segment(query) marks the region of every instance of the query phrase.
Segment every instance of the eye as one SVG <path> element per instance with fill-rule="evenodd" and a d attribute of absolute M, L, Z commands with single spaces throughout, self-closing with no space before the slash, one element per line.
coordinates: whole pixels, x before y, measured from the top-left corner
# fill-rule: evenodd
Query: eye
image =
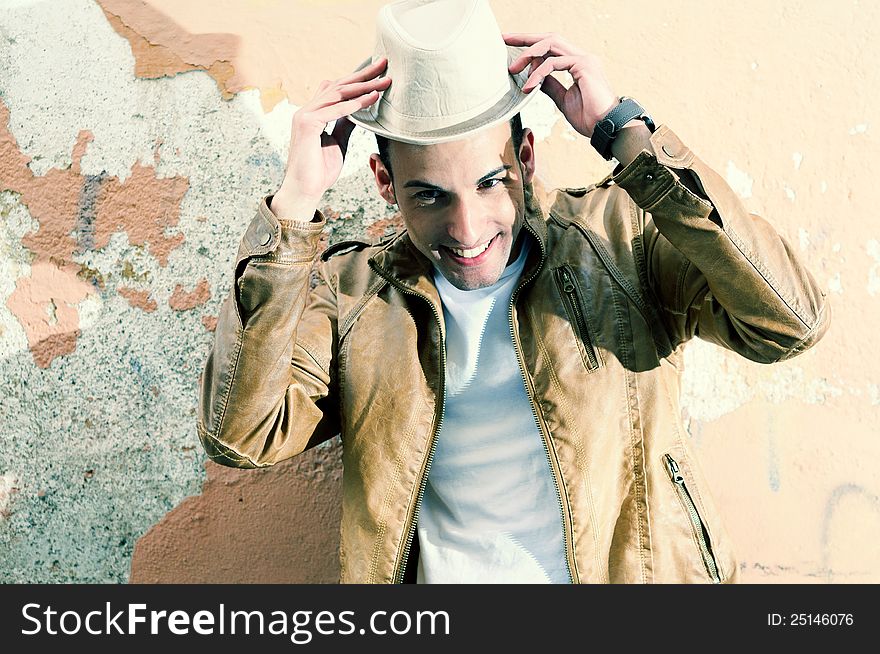
<path fill-rule="evenodd" d="M 480 184 L 480 188 L 493 188 L 499 183 L 503 182 L 503 179 L 499 178 L 493 178 L 491 179 L 485 180 Z"/>
<path fill-rule="evenodd" d="M 413 198 L 419 202 L 424 203 L 431 203 L 442 195 L 441 191 L 432 189 L 423 191 L 414 194 Z"/>

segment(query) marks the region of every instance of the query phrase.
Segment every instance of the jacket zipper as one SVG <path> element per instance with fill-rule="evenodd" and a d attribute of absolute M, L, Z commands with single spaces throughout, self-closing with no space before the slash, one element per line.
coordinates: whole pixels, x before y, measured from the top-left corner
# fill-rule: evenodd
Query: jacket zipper
<path fill-rule="evenodd" d="M 418 520 L 423 495 L 436 447 L 436 436 L 440 431 L 445 413 L 445 380 L 446 358 L 445 342 L 441 348 L 441 368 L 440 372 L 441 398 L 440 415 L 432 432 L 429 452 L 421 478 L 412 519 L 407 530 L 403 555 L 399 566 L 393 574 L 393 583 L 402 584 Z M 442 325 L 440 316 L 433 302 L 427 297 L 406 287 L 391 276 L 382 274 L 376 265 L 370 263 L 371 267 L 402 292 L 425 300 L 431 308 L 438 326 L 441 330 L 441 342 L 442 340 Z"/>
<path fill-rule="evenodd" d="M 513 310 L 519 291 L 531 282 L 537 275 L 543 266 L 545 258 L 542 250 L 542 259 L 530 277 L 520 283 L 511 295 L 508 311 L 508 317 L 510 333 L 523 382 L 535 422 L 542 439 L 549 468 L 553 479 L 560 511 L 560 515 L 566 558 L 566 566 L 570 583 L 575 583 L 573 562 L 574 558 L 573 553 L 566 529 L 566 514 L 559 482 L 551 453 L 551 444 L 549 440 L 549 432 L 544 426 L 540 418 L 535 404 L 533 390 L 526 374 L 521 348 L 513 324 Z M 524 227 L 539 241 L 537 234 L 525 222 Z"/>
<path fill-rule="evenodd" d="M 513 325 L 512 313 L 517 293 L 524 284 L 515 290 L 511 297 L 511 302 L 509 308 L 509 322 L 510 332 L 518 362 L 523 383 L 527 393 L 534 420 L 542 439 L 549 468 L 553 479 L 560 512 L 566 555 L 566 565 L 570 583 L 575 583 L 572 571 L 569 549 L 569 540 L 566 535 L 565 518 L 565 510 L 559 484 L 553 464 L 549 440 L 540 420 L 535 406 L 531 387 L 526 375 L 519 345 Z"/>
<path fill-rule="evenodd" d="M 561 292 L 561 297 L 570 317 L 574 319 L 573 326 L 582 343 L 587 357 L 584 362 L 591 371 L 599 368 L 599 361 L 589 331 L 585 317 L 582 312 L 575 282 L 571 273 L 567 266 L 563 266 L 556 269 L 556 280 Z"/>
<path fill-rule="evenodd" d="M 693 531 L 698 541 L 701 555 L 705 566 L 713 583 L 721 583 L 715 559 L 710 550 L 708 539 L 708 532 L 703 521 L 698 512 L 695 504 L 685 484 L 684 478 L 676 461 L 668 453 L 664 455 L 667 468 L 671 479 L 675 486 L 679 496 L 684 503 L 691 522 Z"/>
<path fill-rule="evenodd" d="M 533 394 L 525 372 L 520 347 L 513 327 L 512 312 L 518 292 L 533 280 L 544 264 L 544 256 L 542 251 L 542 258 L 534 273 L 517 287 L 512 294 L 508 310 L 509 328 L 524 385 L 536 425 L 541 433 L 547 459 L 553 479 L 560 511 L 566 555 L 566 566 L 570 582 L 575 583 L 572 564 L 573 558 L 565 527 L 565 509 L 558 479 L 552 460 L 549 443 L 535 406 Z M 439 418 L 432 433 L 428 457 L 421 478 L 412 519 L 408 528 L 403 556 L 393 577 L 393 583 L 402 583 L 411 549 L 425 487 L 436 447 L 436 436 L 441 431 L 445 410 L 445 382 L 446 354 L 445 343 L 441 349 L 441 408 Z M 429 298 L 408 288 L 389 275 L 382 274 L 377 265 L 370 262 L 371 267 L 402 292 L 421 298 L 429 304 L 439 327 L 441 320 L 436 308 Z M 539 241 L 537 234 L 525 223 L 524 227 Z"/>

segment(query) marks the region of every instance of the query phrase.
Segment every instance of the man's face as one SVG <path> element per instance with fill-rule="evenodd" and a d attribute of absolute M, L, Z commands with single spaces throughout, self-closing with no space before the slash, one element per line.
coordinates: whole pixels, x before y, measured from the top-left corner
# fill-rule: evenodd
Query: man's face
<path fill-rule="evenodd" d="M 394 141 L 389 147 L 393 182 L 376 154 L 371 156 L 371 164 L 380 192 L 387 201 L 397 203 L 411 239 L 420 252 L 433 261 L 448 281 L 461 290 L 473 290 L 490 286 L 498 280 L 505 267 L 520 251 L 515 245 L 521 229 L 525 207 L 523 185 L 531 181 L 534 171 L 533 133 L 525 128 L 519 155 L 521 168 L 514 151 L 509 123 L 503 122 L 459 140 L 429 145 L 417 145 Z"/>

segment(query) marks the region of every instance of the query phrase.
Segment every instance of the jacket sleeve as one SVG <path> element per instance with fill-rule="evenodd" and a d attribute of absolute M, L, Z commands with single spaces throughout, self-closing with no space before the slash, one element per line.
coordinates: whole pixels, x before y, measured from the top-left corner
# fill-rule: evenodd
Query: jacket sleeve
<path fill-rule="evenodd" d="M 825 294 L 790 245 L 766 220 L 749 212 L 723 178 L 703 162 L 666 126 L 660 126 L 651 137 L 653 152 L 645 150 L 612 178 L 642 210 L 642 235 L 646 283 L 660 307 L 661 318 L 675 345 L 696 336 L 734 351 L 756 362 L 769 363 L 793 357 L 815 344 L 828 329 L 831 311 Z"/>
<path fill-rule="evenodd" d="M 212 347 L 200 379 L 198 435 L 210 459 L 227 466 L 247 468 L 270 466 L 338 434 L 338 414 L 335 403 L 333 363 L 336 338 L 336 301 L 322 267 L 318 269 L 318 284 L 310 291 L 310 276 L 326 218 L 316 211 L 319 222 L 279 220 L 270 210 L 265 198 L 242 238 L 236 258 L 232 288 L 221 306 Z"/>

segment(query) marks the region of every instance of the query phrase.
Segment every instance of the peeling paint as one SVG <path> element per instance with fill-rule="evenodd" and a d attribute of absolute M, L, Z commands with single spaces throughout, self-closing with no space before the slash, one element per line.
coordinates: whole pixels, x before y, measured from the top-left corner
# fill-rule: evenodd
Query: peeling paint
<path fill-rule="evenodd" d="M 129 302 L 130 306 L 141 309 L 147 312 L 155 311 L 158 307 L 157 303 L 152 299 L 150 291 L 146 290 L 140 290 L 128 287 L 118 287 L 117 292 Z"/>
<path fill-rule="evenodd" d="M 13 497 L 19 490 L 18 486 L 19 482 L 16 476 L 12 473 L 0 474 L 0 519 L 7 518 L 9 515 Z"/>
<path fill-rule="evenodd" d="M 841 273 L 837 272 L 830 278 L 828 280 L 826 285 L 828 290 L 832 293 L 839 295 L 843 293 L 843 290 L 841 282 Z"/>
<path fill-rule="evenodd" d="M 188 180 L 180 177 L 157 179 L 154 169 L 138 164 L 133 165 L 132 173 L 124 183 L 106 175 L 82 175 L 81 161 L 94 137 L 88 129 L 79 131 L 72 149 L 72 164 L 66 169 L 51 168 L 45 175 L 35 176 L 29 169 L 30 158 L 23 155 L 8 127 L 10 116 L 7 106 L 0 100 L 0 187 L 17 193 L 38 225 L 37 229 L 24 235 L 21 243 L 36 255 L 30 276 L 19 279 L 6 304 L 24 328 L 34 359 L 40 367 L 47 367 L 53 358 L 74 352 L 80 328 L 77 304 L 104 284 L 90 284 L 82 279 L 83 266 L 72 259 L 77 253 L 106 247 L 112 234 L 118 231 L 126 232 L 130 244 L 145 246 L 161 265 L 167 265 L 169 253 L 183 242 L 183 233 L 165 235 L 165 229 L 177 225 L 180 203 L 189 186 Z"/>
<path fill-rule="evenodd" d="M 798 231 L 799 246 L 801 251 L 805 251 L 809 249 L 810 244 L 809 231 L 803 228 L 799 228 Z"/>
<path fill-rule="evenodd" d="M 871 266 L 868 272 L 868 276 L 867 291 L 871 296 L 875 296 L 880 290 L 880 241 L 871 238 L 866 244 L 867 255 L 872 258 L 874 262 Z"/>
<path fill-rule="evenodd" d="M 180 311 L 186 311 L 197 307 L 207 302 L 210 297 L 210 291 L 207 279 L 202 278 L 191 292 L 186 292 L 182 285 L 178 284 L 169 299 L 168 304 L 173 310 Z"/>
<path fill-rule="evenodd" d="M 189 63 L 170 48 L 150 42 L 126 24 L 121 16 L 108 10 L 107 6 L 119 6 L 125 9 L 133 10 L 136 5 L 141 5 L 141 11 L 151 11 L 149 5 L 143 2 L 112 2 L 105 0 L 99 2 L 111 26 L 130 43 L 135 60 L 135 73 L 138 77 L 149 79 L 172 76 L 184 72 L 199 70 L 206 71 L 216 82 L 223 98 L 227 100 L 234 96 L 234 91 L 230 89 L 230 82 L 235 73 L 234 68 L 225 57 L 230 48 L 234 53 L 234 44 L 230 47 L 227 39 L 223 40 L 222 35 L 209 35 L 201 47 L 206 51 L 205 59 L 210 60 L 212 55 L 222 57 L 205 64 L 201 63 L 195 64 Z M 216 46 L 218 41 L 223 46 L 217 51 Z"/>
<path fill-rule="evenodd" d="M 372 50 L 374 11 L 387 0 L 256 0 L 108 0 L 67 2 L 5 2 L 0 17 L 0 99 L 0 373 L 0 441 L 11 460 L 27 460 L 29 488 L 14 495 L 0 537 L 2 581 L 127 581 L 197 581 L 334 579 L 337 497 L 316 488 L 311 473 L 335 470 L 325 459 L 306 471 L 307 482 L 292 480 L 287 463 L 274 471 L 212 471 L 202 488 L 204 455 L 193 432 L 197 401 L 191 392 L 216 325 L 215 297 L 227 293 L 236 246 L 261 194 L 277 189 L 287 152 L 291 116 L 323 80 L 346 74 Z M 653 26 L 669 26 L 668 8 L 641 2 L 600 6 L 491 0 L 504 30 L 540 23 L 599 54 L 618 92 L 632 92 L 714 169 L 724 173 L 746 205 L 788 235 L 835 300 L 833 327 L 821 345 L 792 361 L 761 367 L 695 338 L 684 349 L 686 427 L 728 522 L 748 581 L 878 580 L 879 562 L 867 561 L 863 543 L 876 541 L 878 481 L 875 432 L 880 416 L 880 388 L 875 379 L 880 250 L 871 222 L 870 120 L 851 99 L 870 93 L 880 4 L 812 5 L 797 22 L 785 7 L 699 5 L 677 17 L 674 28 L 693 57 L 672 56 Z M 400 222 L 377 195 L 365 161 L 374 148 L 373 135 L 355 130 L 340 178 L 327 198 L 335 212 L 322 241 L 382 235 Z M 522 116 L 536 134 L 537 179 L 551 186 L 584 186 L 611 169 L 558 115 L 549 100 L 539 95 Z M 657 65 L 644 67 L 644 53 L 633 47 L 608 55 L 607 33 L 613 19 L 644 35 Z M 844 159 L 829 158 L 828 134 L 810 128 L 816 124 L 856 125 Z M 748 56 L 732 62 L 714 37 L 720 25 L 731 38 L 750 39 Z M 25 298 L 40 338 L 33 344 L 6 301 Z M 765 119 L 784 113 L 803 91 L 811 108 L 780 125 Z M 66 288 L 24 290 L 66 274 Z M 724 71 L 724 88 L 705 84 L 707 70 Z M 675 94 L 656 71 L 677 69 Z M 111 214 L 104 205 L 108 188 L 120 195 Z M 742 14 L 761 10 L 762 22 L 742 22 Z M 34 200 L 2 188 L 32 188 Z M 316 539 L 302 549 L 303 529 Z M 230 504 L 240 526 L 229 527 Z M 328 36 L 338 48 L 327 56 Z"/>
<path fill-rule="evenodd" d="M 752 195 L 753 179 L 746 173 L 738 168 L 732 161 L 728 161 L 726 171 L 726 180 L 731 187 L 742 199 L 749 199 Z"/>
<path fill-rule="evenodd" d="M 130 244 L 144 246 L 163 266 L 167 265 L 170 252 L 181 245 L 185 238 L 182 232 L 166 235 L 165 230 L 178 224 L 180 204 L 189 187 L 189 181 L 183 177 L 157 178 L 153 168 L 135 164 L 129 177 L 122 184 L 116 178 L 109 178 L 100 191 L 94 237 L 96 249 L 106 247 L 112 234 L 116 232 L 125 232 Z"/>
<path fill-rule="evenodd" d="M 13 292 L 5 303 L 24 328 L 35 362 L 41 367 L 47 367 L 54 357 L 71 353 L 75 348 L 76 336 L 79 332 L 79 316 L 76 305 L 93 291 L 93 287 L 76 276 L 50 262 L 39 262 L 32 265 L 31 275 L 19 279 Z M 49 306 L 54 306 L 53 321 L 49 317 Z"/>

